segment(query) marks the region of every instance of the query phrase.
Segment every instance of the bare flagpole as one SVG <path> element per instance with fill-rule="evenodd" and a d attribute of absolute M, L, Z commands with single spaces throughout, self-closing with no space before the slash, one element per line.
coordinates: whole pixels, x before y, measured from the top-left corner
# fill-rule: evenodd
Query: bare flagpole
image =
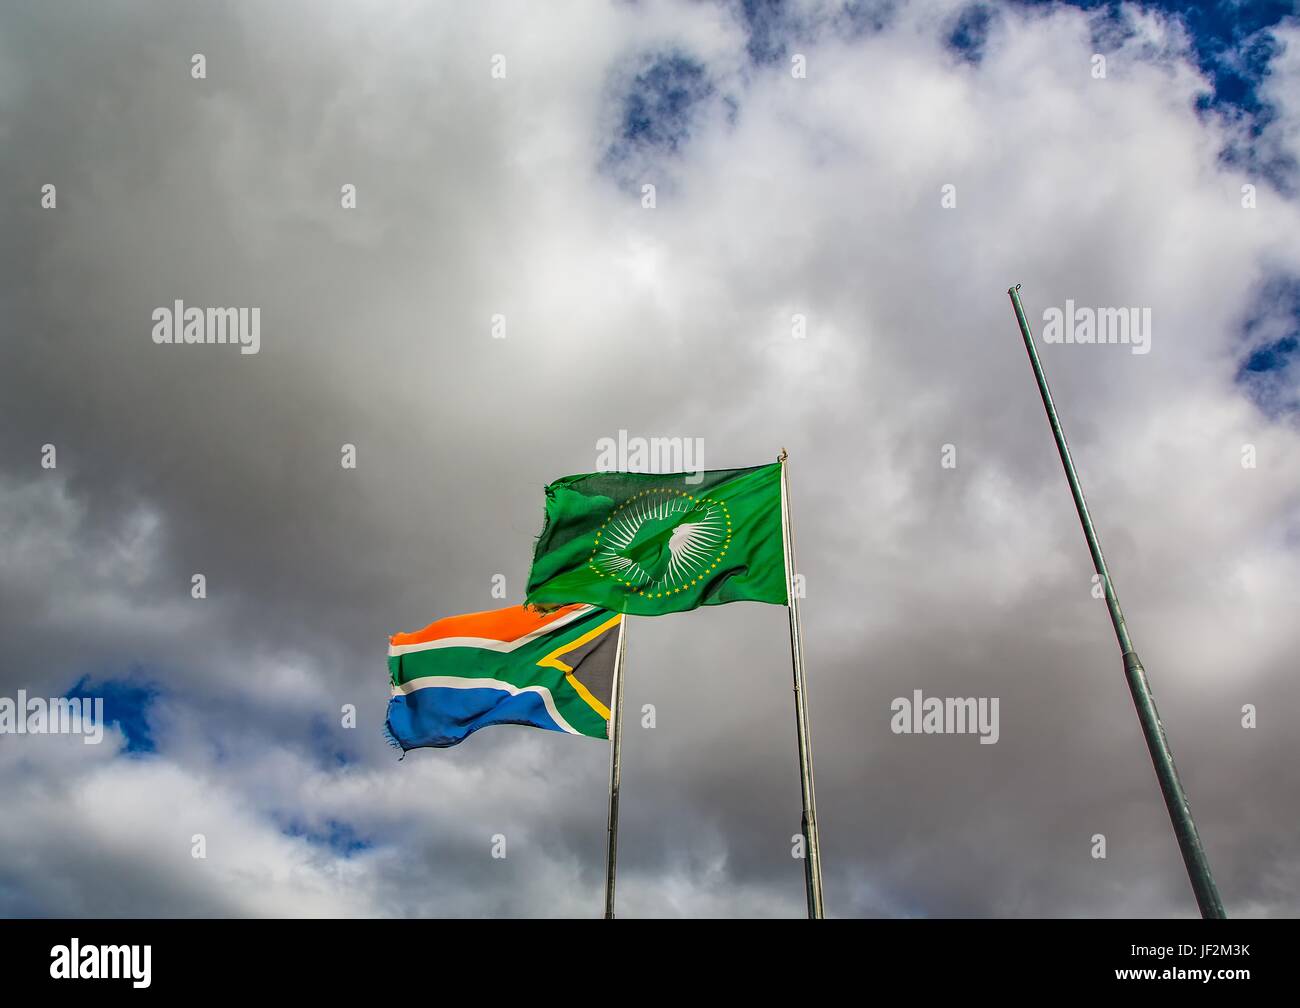
<path fill-rule="evenodd" d="M 606 878 L 604 919 L 614 919 L 619 797 L 621 770 L 621 744 L 623 713 L 623 681 L 624 633 L 627 617 L 625 613 L 619 623 L 619 633 L 612 682 L 612 704 L 609 726 L 611 753 L 609 780 L 607 874 Z"/>
<path fill-rule="evenodd" d="M 783 448 L 777 462 L 781 463 L 781 513 L 787 587 L 794 690 L 797 721 L 797 740 L 802 792 L 802 831 L 806 848 L 804 852 L 808 915 L 809 919 L 823 919 L 824 911 L 819 838 L 816 810 L 812 754 L 809 735 L 802 633 L 795 580 L 796 572 L 793 534 L 789 505 L 786 467 L 787 453 Z"/>
<path fill-rule="evenodd" d="M 1021 332 L 1095 568 L 1101 582 L 1124 665 L 1125 674 L 1140 723 L 1202 918 L 1222 918 L 1226 915 L 1183 789 L 1143 666 L 1134 649 L 1120 605 L 1110 577 L 1073 462 L 1035 346 L 1021 301 L 1018 283 L 1008 291 Z"/>

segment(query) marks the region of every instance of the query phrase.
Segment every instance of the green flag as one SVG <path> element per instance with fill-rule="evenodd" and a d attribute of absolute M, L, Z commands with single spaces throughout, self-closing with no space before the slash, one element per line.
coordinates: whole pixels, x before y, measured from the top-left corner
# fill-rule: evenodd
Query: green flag
<path fill-rule="evenodd" d="M 545 525 L 537 543 L 525 603 L 544 609 L 580 602 L 627 614 L 656 615 L 693 609 L 701 605 L 748 601 L 787 605 L 787 587 L 781 514 L 781 464 L 697 473 L 650 474 L 614 472 L 567 476 L 547 486 Z"/>

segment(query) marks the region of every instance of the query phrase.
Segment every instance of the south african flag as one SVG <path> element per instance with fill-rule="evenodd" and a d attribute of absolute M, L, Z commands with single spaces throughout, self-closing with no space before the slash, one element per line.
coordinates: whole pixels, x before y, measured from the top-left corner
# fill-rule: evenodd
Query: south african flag
<path fill-rule="evenodd" d="M 413 633 L 401 633 L 391 636 L 388 661 L 392 690 L 386 726 L 389 741 L 403 749 L 453 746 L 481 727 L 502 724 L 519 724 L 596 738 L 607 738 L 614 666 L 621 615 L 588 605 L 575 603 L 545 614 L 518 606 L 445 618 Z"/>

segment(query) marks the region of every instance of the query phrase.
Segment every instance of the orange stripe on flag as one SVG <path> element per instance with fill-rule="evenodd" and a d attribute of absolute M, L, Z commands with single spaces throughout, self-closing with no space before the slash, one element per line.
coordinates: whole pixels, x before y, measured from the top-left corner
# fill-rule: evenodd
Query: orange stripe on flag
<path fill-rule="evenodd" d="M 397 646 L 424 643 L 446 638 L 475 638 L 507 642 L 516 640 L 584 607 L 583 603 L 575 603 L 547 613 L 532 611 L 520 606 L 454 616 L 435 621 L 419 631 L 395 634 L 390 637 L 390 645 Z"/>

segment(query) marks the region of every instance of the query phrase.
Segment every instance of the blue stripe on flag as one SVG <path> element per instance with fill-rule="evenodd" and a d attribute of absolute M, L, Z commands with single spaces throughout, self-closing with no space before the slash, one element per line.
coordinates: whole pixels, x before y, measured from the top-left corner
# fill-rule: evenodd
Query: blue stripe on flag
<path fill-rule="evenodd" d="M 429 686 L 410 693 L 395 695 L 390 701 L 386 726 L 391 739 L 404 750 L 422 747 L 448 747 L 459 743 L 479 728 L 503 724 L 519 724 L 557 731 L 563 731 L 548 712 L 540 695 L 531 691 L 514 695 L 502 690 L 478 687 L 468 688 Z"/>

